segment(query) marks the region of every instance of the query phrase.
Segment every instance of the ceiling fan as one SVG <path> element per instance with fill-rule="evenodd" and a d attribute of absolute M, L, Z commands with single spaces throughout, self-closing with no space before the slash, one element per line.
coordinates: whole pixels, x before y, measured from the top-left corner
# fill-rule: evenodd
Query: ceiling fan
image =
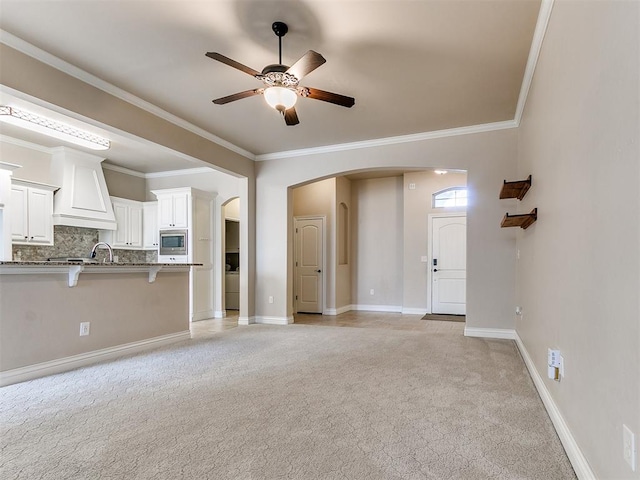
<path fill-rule="evenodd" d="M 263 95 L 267 103 L 278 111 L 283 114 L 286 124 L 290 126 L 298 124 L 299 120 L 294 106 L 298 96 L 319 100 L 350 108 L 356 103 L 354 98 L 300 85 L 301 79 L 326 62 L 325 57 L 311 49 L 306 53 L 290 67 L 282 64 L 282 38 L 288 31 L 288 27 L 285 23 L 277 21 L 272 24 L 272 28 L 279 40 L 279 63 L 268 65 L 259 72 L 216 52 L 207 52 L 206 56 L 244 72 L 256 78 L 264 83 L 264 87 L 248 90 L 213 100 L 213 103 L 220 105 L 256 95 Z"/>

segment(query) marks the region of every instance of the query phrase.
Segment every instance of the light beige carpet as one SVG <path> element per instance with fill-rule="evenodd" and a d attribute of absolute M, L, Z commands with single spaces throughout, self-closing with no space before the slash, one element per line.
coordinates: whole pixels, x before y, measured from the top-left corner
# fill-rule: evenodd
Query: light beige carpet
<path fill-rule="evenodd" d="M 253 326 L 230 329 L 203 340 L 189 341 L 152 352 L 0 389 L 0 479 L 355 479 L 569 479 L 576 478 L 513 342 L 420 332 L 297 325 L 283 327 Z"/>

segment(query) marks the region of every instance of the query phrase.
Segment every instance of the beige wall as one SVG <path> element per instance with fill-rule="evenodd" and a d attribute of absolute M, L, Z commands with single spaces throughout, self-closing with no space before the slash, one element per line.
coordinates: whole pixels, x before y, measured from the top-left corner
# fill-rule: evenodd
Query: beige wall
<path fill-rule="evenodd" d="M 159 272 L 154 283 L 149 283 L 147 273 L 81 273 L 77 286 L 69 288 L 66 274 L 0 274 L 0 370 L 4 371 L 170 334 L 189 330 L 189 272 Z M 80 322 L 91 322 L 89 336 L 79 337 Z"/>
<path fill-rule="evenodd" d="M 351 267 L 357 251 L 352 244 L 351 239 L 356 228 L 352 211 L 353 210 L 351 199 L 352 182 L 344 177 L 336 177 L 336 191 L 334 213 L 336 234 L 333 238 L 333 247 L 335 262 L 335 302 L 336 314 L 347 308 L 352 304 L 352 288 Z M 338 224 L 340 218 L 339 213 L 340 204 L 344 204 L 347 209 L 346 241 L 347 241 L 346 263 L 340 264 L 338 256 L 338 230 L 344 227 Z"/>
<path fill-rule="evenodd" d="M 129 199 L 139 201 L 146 201 L 147 195 L 146 182 L 143 177 L 131 175 L 108 169 L 103 167 L 103 171 L 108 191 L 110 196 Z"/>
<path fill-rule="evenodd" d="M 352 181 L 352 192 L 353 217 L 357 226 L 354 238 L 354 252 L 352 268 L 353 289 L 352 302 L 359 309 L 387 307 L 391 310 L 398 311 L 402 304 L 403 276 L 402 254 L 403 224 L 402 176 L 389 177 Z"/>
<path fill-rule="evenodd" d="M 47 184 L 51 184 L 50 164 L 51 164 L 51 154 L 41 151 L 0 140 L 0 161 L 19 165 L 22 167 L 15 170 L 13 174 L 14 178 L 22 179 Z"/>
<path fill-rule="evenodd" d="M 517 266 L 518 300 L 525 314 L 516 323 L 517 332 L 597 479 L 640 479 L 640 465 L 634 474 L 623 459 L 622 424 L 640 435 L 640 226 L 640 143 L 640 76 L 640 2 L 573 2 L 556 0 L 520 128 L 518 174 L 521 179 L 532 173 L 534 184 L 522 203 L 512 205 L 523 213 L 538 206 L 539 220 L 525 231 L 518 232 L 517 245 L 521 255 Z M 565 360 L 565 376 L 560 383 L 545 379 L 548 347 L 560 348 Z"/>
<path fill-rule="evenodd" d="M 432 167 L 466 170 L 471 204 L 468 209 L 467 308 L 467 325 L 476 328 L 512 329 L 514 325 L 515 263 L 515 232 L 510 229 L 500 229 L 500 221 L 507 208 L 498 197 L 503 180 L 516 177 L 517 133 L 514 129 L 418 141 L 407 143 L 257 162 L 256 168 L 256 234 L 261 243 L 256 252 L 256 318 L 286 320 L 292 316 L 292 233 L 289 225 L 292 213 L 289 201 L 289 187 L 345 173 L 378 168 L 407 168 L 422 169 Z M 274 304 L 268 304 L 268 296 L 274 296 Z"/>

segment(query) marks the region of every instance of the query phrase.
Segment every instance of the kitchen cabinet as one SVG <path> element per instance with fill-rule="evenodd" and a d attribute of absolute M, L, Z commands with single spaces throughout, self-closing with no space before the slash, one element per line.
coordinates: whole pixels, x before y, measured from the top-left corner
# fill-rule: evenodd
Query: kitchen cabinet
<path fill-rule="evenodd" d="M 158 226 L 158 202 L 143 202 L 143 249 L 148 250 L 157 250 L 159 245 Z"/>
<path fill-rule="evenodd" d="M 112 204 L 117 226 L 116 230 L 111 231 L 107 230 L 100 231 L 100 240 L 110 244 L 115 249 L 123 249 L 138 250 L 143 248 L 143 206 L 142 202 L 119 198 L 115 197 L 111 197 Z"/>
<path fill-rule="evenodd" d="M 15 179 L 12 181 L 10 209 L 12 240 L 12 244 L 26 244 L 53 245 L 53 193 L 58 187 Z"/>
<path fill-rule="evenodd" d="M 186 191 L 181 192 L 163 193 L 157 194 L 158 202 L 158 229 L 181 228 L 189 228 L 190 193 Z"/>

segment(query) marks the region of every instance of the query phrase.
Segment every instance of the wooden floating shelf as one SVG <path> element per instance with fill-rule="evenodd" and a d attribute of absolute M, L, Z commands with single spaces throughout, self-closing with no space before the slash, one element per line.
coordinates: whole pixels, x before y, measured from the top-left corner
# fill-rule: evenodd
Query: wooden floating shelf
<path fill-rule="evenodd" d="M 501 223 L 501 227 L 520 227 L 524 229 L 528 228 L 532 224 L 537 220 L 537 208 L 534 208 L 530 213 L 526 214 L 521 214 L 509 215 L 509 213 L 506 213 Z"/>
<path fill-rule="evenodd" d="M 499 198 L 502 199 L 517 198 L 518 200 L 522 200 L 531 186 L 532 182 L 532 177 L 531 175 L 525 180 L 507 182 L 505 179 L 501 190 Z"/>

